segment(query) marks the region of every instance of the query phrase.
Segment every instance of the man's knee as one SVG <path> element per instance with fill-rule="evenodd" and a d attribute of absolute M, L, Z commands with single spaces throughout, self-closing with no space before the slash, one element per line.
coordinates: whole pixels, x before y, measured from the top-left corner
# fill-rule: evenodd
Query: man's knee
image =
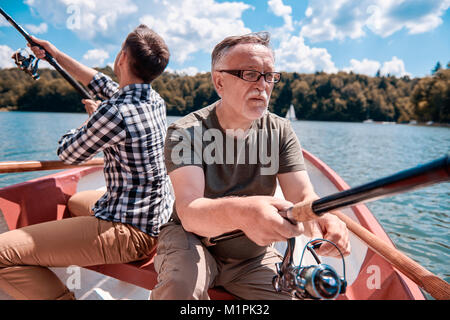
<path fill-rule="evenodd" d="M 28 239 L 23 237 L 21 232 L 16 229 L 0 234 L 0 269 L 18 265 L 22 264 L 21 263 L 21 252 L 18 248 L 17 244 L 19 244 L 21 248 L 25 248 Z"/>
<path fill-rule="evenodd" d="M 72 217 L 83 216 L 88 216 L 93 214 L 92 208 L 96 202 L 104 193 L 103 191 L 87 190 L 89 191 L 85 191 L 79 192 L 70 197 L 67 204 L 68 209 Z"/>

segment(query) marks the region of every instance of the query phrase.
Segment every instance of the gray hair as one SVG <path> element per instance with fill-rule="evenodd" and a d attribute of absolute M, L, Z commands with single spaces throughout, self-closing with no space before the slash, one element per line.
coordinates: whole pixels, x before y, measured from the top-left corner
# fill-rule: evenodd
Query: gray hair
<path fill-rule="evenodd" d="M 270 45 L 270 33 L 265 31 L 259 32 L 251 33 L 239 36 L 231 36 L 226 38 L 216 45 L 212 52 L 211 63 L 211 69 L 213 72 L 216 65 L 217 65 L 231 48 L 239 44 L 247 44 L 249 43 L 260 44 L 268 48 L 274 53 Z"/>

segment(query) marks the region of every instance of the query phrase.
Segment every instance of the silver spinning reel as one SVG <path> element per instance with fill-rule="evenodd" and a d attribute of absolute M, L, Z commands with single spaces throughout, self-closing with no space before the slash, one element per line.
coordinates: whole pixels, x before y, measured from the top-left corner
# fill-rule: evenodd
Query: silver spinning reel
<path fill-rule="evenodd" d="M 282 262 L 277 265 L 277 275 L 273 279 L 273 283 L 274 289 L 278 292 L 287 292 L 294 295 L 300 299 L 322 299 L 327 300 L 336 299 L 338 295 L 346 292 L 347 282 L 345 276 L 345 263 L 343 254 L 333 242 L 323 239 L 315 239 L 308 242 L 303 250 L 299 265 L 295 266 L 293 262 L 293 253 L 295 246 L 295 238 L 292 238 L 287 241 L 287 248 Z M 326 264 L 322 264 L 314 249 L 318 249 L 323 242 L 327 242 L 332 244 L 339 252 L 342 258 L 343 264 L 343 272 L 344 276 L 340 277 L 332 266 Z M 302 266 L 303 257 L 306 249 L 312 254 L 318 265 Z"/>
<path fill-rule="evenodd" d="M 40 76 L 38 73 L 38 63 L 40 59 L 38 59 L 33 55 L 29 53 L 26 49 L 19 49 L 14 53 L 12 57 L 14 60 L 16 65 L 23 71 L 30 75 L 34 80 L 38 80 Z"/>

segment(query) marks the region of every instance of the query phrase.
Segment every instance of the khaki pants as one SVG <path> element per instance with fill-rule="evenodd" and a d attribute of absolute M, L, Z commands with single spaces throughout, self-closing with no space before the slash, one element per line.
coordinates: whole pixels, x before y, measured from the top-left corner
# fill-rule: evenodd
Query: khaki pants
<path fill-rule="evenodd" d="M 106 264 L 124 263 L 144 259 L 153 251 L 156 245 L 156 239 L 130 225 L 102 220 L 93 216 L 90 208 L 102 193 L 88 191 L 78 194 L 71 198 L 69 208 L 76 208 L 75 217 L 33 225 L 0 234 L 0 288 L 15 299 L 75 299 L 74 295 L 48 267 L 66 267 L 71 265 L 88 266 Z"/>
<path fill-rule="evenodd" d="M 160 231 L 157 253 L 154 262 L 155 268 L 158 273 L 158 283 L 151 293 L 151 299 L 177 300 L 200 299 L 205 300 L 209 299 L 207 289 L 217 286 L 221 286 L 238 299 L 255 300 L 289 300 L 293 299 L 291 295 L 275 292 L 271 282 L 276 273 L 275 263 L 281 262 L 281 257 L 275 249 L 270 247 L 260 256 L 246 260 L 221 261 L 215 258 L 195 235 L 184 230 L 180 225 L 173 223 L 168 223 Z"/>

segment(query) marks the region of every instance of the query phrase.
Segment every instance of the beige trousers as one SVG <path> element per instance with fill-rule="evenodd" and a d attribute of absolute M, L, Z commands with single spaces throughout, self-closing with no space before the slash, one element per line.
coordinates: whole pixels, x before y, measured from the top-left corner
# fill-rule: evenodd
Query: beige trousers
<path fill-rule="evenodd" d="M 96 191 L 87 191 L 74 195 L 69 201 L 69 208 L 76 217 L 33 225 L 0 234 L 0 289 L 16 299 L 75 299 L 74 295 L 48 267 L 66 267 L 71 265 L 88 266 L 106 264 L 124 263 L 144 259 L 156 248 L 156 239 L 130 225 L 112 222 L 96 218 L 92 214 L 91 207 L 102 194 Z"/>
<path fill-rule="evenodd" d="M 165 225 L 160 231 L 157 253 L 154 260 L 154 265 L 158 275 L 158 283 L 151 293 L 151 300 L 163 299 L 168 300 L 187 300 L 192 299 L 209 300 L 207 290 L 213 287 L 220 286 L 239 299 L 252 300 L 290 300 L 294 298 L 289 294 L 275 292 L 271 282 L 276 273 L 275 263 L 281 262 L 281 257 L 275 249 L 270 247 L 261 255 L 252 259 L 223 261 L 215 258 L 195 235 L 186 231 L 178 224 L 172 222 Z"/>

